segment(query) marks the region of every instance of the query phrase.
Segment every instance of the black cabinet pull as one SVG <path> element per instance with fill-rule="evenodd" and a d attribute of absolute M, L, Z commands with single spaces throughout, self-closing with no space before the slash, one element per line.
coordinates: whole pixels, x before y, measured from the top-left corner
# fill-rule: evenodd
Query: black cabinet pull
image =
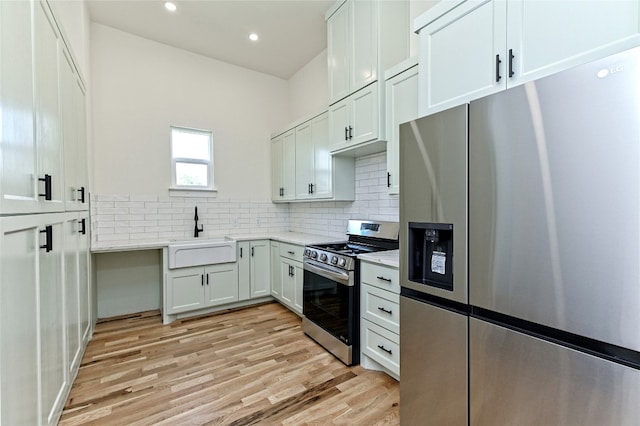
<path fill-rule="evenodd" d="M 514 57 L 513 53 L 513 49 L 509 49 L 508 71 L 508 75 L 510 78 L 514 76 L 513 65 L 513 61 Z"/>
<path fill-rule="evenodd" d="M 310 188 L 310 194 L 313 194 L 314 192 L 314 184 L 312 183 L 309 184 Z"/>
<path fill-rule="evenodd" d="M 251 256 L 254 257 L 254 247 L 251 247 Z"/>
<path fill-rule="evenodd" d="M 352 131 L 353 130 L 352 126 L 350 126 L 348 127 L 349 131 L 349 136 L 348 138 L 349 140 L 353 138 Z"/>
<path fill-rule="evenodd" d="M 308 194 L 311 194 L 311 184 L 308 184 Z"/>
<path fill-rule="evenodd" d="M 49 252 L 53 250 L 52 240 L 53 234 L 52 235 L 53 229 L 52 225 L 47 225 L 44 230 L 40 230 L 40 233 L 44 233 L 45 235 L 45 244 L 38 247 L 41 249 L 45 249 L 46 252 Z"/>
<path fill-rule="evenodd" d="M 80 202 L 84 204 L 85 202 L 85 186 L 81 187 L 77 190 L 80 194 Z"/>
<path fill-rule="evenodd" d="M 383 345 L 377 345 L 378 348 L 391 355 L 392 354 L 392 350 L 390 349 L 385 348 Z"/>
<path fill-rule="evenodd" d="M 40 178 L 37 180 L 44 182 L 45 191 L 44 194 L 38 194 L 39 196 L 44 197 L 45 197 L 45 200 L 52 200 L 52 179 L 51 175 L 47 174 L 46 173 L 44 178 Z"/>
<path fill-rule="evenodd" d="M 348 140 L 348 127 L 345 126 L 345 141 Z"/>
<path fill-rule="evenodd" d="M 205 275 L 201 274 L 201 286 L 204 286 L 204 276 Z"/>
<path fill-rule="evenodd" d="M 240 247 L 240 258 L 244 257 L 243 256 L 243 249 L 244 248 Z"/>
<path fill-rule="evenodd" d="M 387 282 L 391 282 L 392 280 L 388 278 L 382 277 L 384 276 L 377 276 L 377 279 L 379 279 Z"/>
<path fill-rule="evenodd" d="M 209 275 L 207 272 L 206 277 L 206 284 L 209 285 Z"/>
<path fill-rule="evenodd" d="M 497 53 L 495 62 L 496 70 L 496 82 L 499 82 L 501 79 L 502 78 L 500 74 L 500 66 L 501 62 L 499 54 L 498 55 Z"/>
<path fill-rule="evenodd" d="M 83 235 L 86 235 L 86 218 L 84 218 L 80 220 L 80 228 L 79 233 Z"/>
<path fill-rule="evenodd" d="M 391 315 L 392 313 L 392 311 L 390 310 L 388 310 L 383 307 L 380 307 L 379 305 L 378 310 L 379 310 L 383 312 Z"/>
<path fill-rule="evenodd" d="M 391 186 L 390 179 L 390 174 L 388 171 L 387 176 L 387 187 L 390 187 Z"/>
<path fill-rule="evenodd" d="M 295 252 L 293 251 L 287 251 L 287 253 L 291 255 L 295 255 Z"/>

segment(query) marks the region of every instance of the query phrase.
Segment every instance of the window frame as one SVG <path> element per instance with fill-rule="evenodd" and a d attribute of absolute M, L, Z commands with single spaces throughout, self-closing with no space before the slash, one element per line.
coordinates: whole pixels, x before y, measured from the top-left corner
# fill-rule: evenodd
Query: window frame
<path fill-rule="evenodd" d="M 170 146 L 171 168 L 171 183 L 170 190 L 185 191 L 206 191 L 215 192 L 216 190 L 214 183 L 214 157 L 213 138 L 212 131 L 208 130 L 180 126 L 170 125 Z M 210 161 L 186 157 L 173 157 L 174 137 L 174 130 L 182 132 L 208 136 L 209 140 L 209 155 Z M 207 179 L 208 185 L 204 186 L 198 185 L 177 185 L 177 172 L 176 168 L 178 163 L 199 164 L 207 166 Z"/>

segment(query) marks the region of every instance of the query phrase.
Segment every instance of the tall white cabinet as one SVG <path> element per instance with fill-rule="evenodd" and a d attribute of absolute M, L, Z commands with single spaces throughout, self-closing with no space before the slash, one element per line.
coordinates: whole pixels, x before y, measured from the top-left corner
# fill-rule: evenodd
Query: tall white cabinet
<path fill-rule="evenodd" d="M 456 0 L 439 3 L 415 20 L 415 30 L 419 32 L 420 44 L 419 114 L 429 114 L 590 61 L 640 44 L 640 4 L 635 0 L 604 1 L 536 0 Z"/>
<path fill-rule="evenodd" d="M 48 1 L 0 1 L 0 394 L 0 424 L 56 424 L 80 364 L 80 360 L 91 333 L 89 266 L 88 203 L 80 202 L 76 188 L 83 186 L 88 200 L 84 85 Z M 70 183 L 75 191 L 66 189 Z"/>

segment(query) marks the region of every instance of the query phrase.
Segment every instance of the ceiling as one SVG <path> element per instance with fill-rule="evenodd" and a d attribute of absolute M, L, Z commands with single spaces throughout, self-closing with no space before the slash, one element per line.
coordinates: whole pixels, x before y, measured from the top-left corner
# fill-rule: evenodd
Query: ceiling
<path fill-rule="evenodd" d="M 129 33 L 229 63 L 285 79 L 290 77 L 327 47 L 325 13 L 335 0 L 173 0 L 177 7 L 176 12 L 169 12 L 164 7 L 164 0 L 87 0 L 91 20 Z M 253 32 L 260 36 L 257 42 L 250 41 L 248 35 Z"/>

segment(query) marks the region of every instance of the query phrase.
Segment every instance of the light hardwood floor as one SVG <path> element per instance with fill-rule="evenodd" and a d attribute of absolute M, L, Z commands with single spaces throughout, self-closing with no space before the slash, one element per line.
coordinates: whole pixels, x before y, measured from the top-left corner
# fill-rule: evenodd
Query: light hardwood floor
<path fill-rule="evenodd" d="M 240 425 L 260 424 L 307 425 L 341 424 L 354 425 L 399 425 L 399 383 L 383 373 L 366 370 L 359 366 L 347 367 L 302 333 L 300 318 L 275 302 L 255 307 L 179 321 L 163 326 L 157 310 L 98 323 L 84 357 L 60 421 L 60 425 L 146 425 L 155 424 L 182 425 L 209 424 Z"/>

